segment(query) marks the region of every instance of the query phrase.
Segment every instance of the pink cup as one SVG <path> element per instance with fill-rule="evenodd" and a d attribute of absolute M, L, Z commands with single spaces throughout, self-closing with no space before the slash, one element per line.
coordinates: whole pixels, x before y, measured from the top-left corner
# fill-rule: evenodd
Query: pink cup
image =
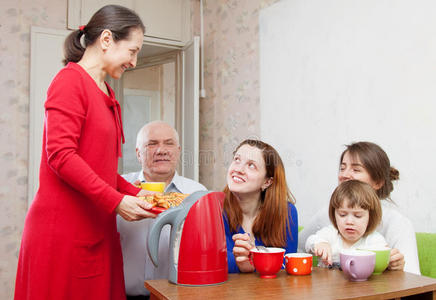
<path fill-rule="evenodd" d="M 355 250 L 347 249 L 340 252 L 340 264 L 343 271 L 345 275 L 349 280 L 354 281 L 363 281 L 367 280 L 369 276 L 373 273 L 375 265 L 376 256 L 374 252 L 362 250 Z"/>
<path fill-rule="evenodd" d="M 275 278 L 277 273 L 282 267 L 285 250 L 284 248 L 265 247 L 267 251 L 254 248 L 250 250 L 250 260 L 254 266 L 256 270 L 260 275 L 261 278 Z"/>

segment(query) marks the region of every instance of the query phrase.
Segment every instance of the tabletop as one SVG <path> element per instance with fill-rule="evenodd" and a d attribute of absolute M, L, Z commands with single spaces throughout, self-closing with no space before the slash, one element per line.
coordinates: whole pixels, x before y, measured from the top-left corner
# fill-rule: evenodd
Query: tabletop
<path fill-rule="evenodd" d="M 420 298 L 436 300 L 436 279 L 400 271 L 386 271 L 380 275 L 372 275 L 367 281 L 359 282 L 352 282 L 345 278 L 341 270 L 315 267 L 311 275 L 301 276 L 288 275 L 285 270 L 280 271 L 275 279 L 261 279 L 257 273 L 235 274 L 229 274 L 228 280 L 222 284 L 196 287 L 176 285 L 168 282 L 168 280 L 147 280 L 144 285 L 151 293 L 151 299 L 197 299 L 201 298 L 214 299 L 263 299 L 267 298 L 278 299 L 392 299 L 419 294 Z"/>

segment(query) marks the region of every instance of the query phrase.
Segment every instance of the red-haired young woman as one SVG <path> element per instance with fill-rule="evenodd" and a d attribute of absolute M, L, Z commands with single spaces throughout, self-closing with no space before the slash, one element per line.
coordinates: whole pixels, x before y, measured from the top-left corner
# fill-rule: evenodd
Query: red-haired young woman
<path fill-rule="evenodd" d="M 287 186 L 284 168 L 281 158 L 273 147 L 261 141 L 255 140 L 245 140 L 237 147 L 227 173 L 227 186 L 224 191 L 226 195 L 224 206 L 224 222 L 226 234 L 229 273 L 244 272 L 254 272 L 254 267 L 248 259 L 250 249 L 257 245 L 286 248 L 286 253 L 296 252 L 298 241 L 298 222 L 297 211 L 294 205 L 295 202 Z"/>

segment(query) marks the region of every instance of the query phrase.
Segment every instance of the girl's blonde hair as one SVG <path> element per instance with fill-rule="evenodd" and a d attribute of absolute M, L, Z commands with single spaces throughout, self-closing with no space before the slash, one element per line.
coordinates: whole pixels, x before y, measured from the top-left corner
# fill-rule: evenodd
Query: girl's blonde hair
<path fill-rule="evenodd" d="M 336 188 L 331 197 L 329 208 L 329 218 L 336 229 L 338 229 L 337 222 L 336 224 L 335 210 L 341 207 L 346 199 L 350 208 L 360 207 L 361 208 L 369 211 L 369 219 L 366 231 L 363 236 L 367 236 L 375 230 L 381 221 L 382 215 L 382 211 L 379 198 L 374 189 L 369 184 L 356 180 L 350 180 L 342 183 Z"/>

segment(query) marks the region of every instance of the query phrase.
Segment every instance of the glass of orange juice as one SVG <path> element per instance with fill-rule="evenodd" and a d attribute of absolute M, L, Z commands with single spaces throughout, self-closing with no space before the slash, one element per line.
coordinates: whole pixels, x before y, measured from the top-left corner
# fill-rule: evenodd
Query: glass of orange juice
<path fill-rule="evenodd" d="M 165 182 L 141 182 L 141 188 L 148 191 L 159 192 L 163 193 L 165 189 Z"/>

